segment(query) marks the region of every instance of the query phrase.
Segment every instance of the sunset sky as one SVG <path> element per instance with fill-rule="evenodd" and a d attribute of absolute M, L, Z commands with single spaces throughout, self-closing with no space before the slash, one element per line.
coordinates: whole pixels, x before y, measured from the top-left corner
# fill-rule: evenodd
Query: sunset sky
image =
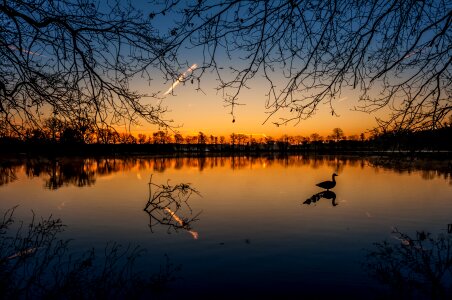
<path fill-rule="evenodd" d="M 265 109 L 265 102 L 268 85 L 263 78 L 254 78 L 249 85 L 249 89 L 243 89 L 239 97 L 239 101 L 242 105 L 235 107 L 235 120 L 233 124 L 230 108 L 225 106 L 221 93 L 216 91 L 217 84 L 216 75 L 207 73 L 202 77 L 201 84 L 202 91 L 196 91 L 197 84 L 186 83 L 173 86 L 173 82 L 165 82 L 162 77 L 156 76 L 151 83 L 135 81 L 132 87 L 141 93 L 152 93 L 159 91 L 159 97 L 164 97 L 161 104 L 169 109 L 165 117 L 174 121 L 172 125 L 179 126 L 176 130 L 184 135 L 197 135 L 199 131 L 209 134 L 228 136 L 232 133 L 239 133 L 271 136 L 276 138 L 285 134 L 308 136 L 315 132 L 325 136 L 332 134 L 332 129 L 338 127 L 342 129 L 347 136 L 364 133 L 376 126 L 375 117 L 387 115 L 388 109 L 372 114 L 353 111 L 354 107 L 359 105 L 358 101 L 360 90 L 345 91 L 340 97 L 336 96 L 333 102 L 334 108 L 338 116 L 332 116 L 329 104 L 321 104 L 315 116 L 298 124 L 292 123 L 278 127 L 272 122 L 277 122 L 282 115 L 275 115 L 263 124 L 268 116 Z M 202 63 L 202 54 L 197 49 L 188 51 L 183 59 L 188 67 L 184 73 L 188 76 L 191 71 L 196 72 L 196 66 Z M 149 134 L 160 129 L 156 126 L 143 123 L 141 125 L 130 128 L 132 132 Z M 147 16 L 154 8 L 144 0 L 132 2 Z M 167 16 L 166 18 L 157 17 L 155 23 L 159 30 L 170 27 L 171 18 Z M 238 61 L 230 62 L 225 56 L 221 62 L 225 69 Z M 161 101 L 151 98 L 144 98 L 143 103 L 156 104 Z"/>
<path fill-rule="evenodd" d="M 7 114 L 9 124 L 22 123 L 23 128 L 33 127 L 52 115 L 68 122 L 79 123 L 84 117 L 103 126 L 112 126 L 120 132 L 143 133 L 147 135 L 170 128 L 171 133 L 194 136 L 203 131 L 206 135 L 227 136 L 233 133 L 278 138 L 283 135 L 308 136 L 316 133 L 325 137 L 332 134 L 334 128 L 341 128 L 346 136 L 368 134 L 379 125 L 386 130 L 420 130 L 442 127 L 450 117 L 450 59 L 449 34 L 450 5 L 445 1 L 431 0 L 427 6 L 417 2 L 411 12 L 404 3 L 380 1 L 358 4 L 353 1 L 339 1 L 333 10 L 331 2 L 252 1 L 162 1 L 140 0 L 127 1 L 107 0 L 85 4 L 71 1 L 47 2 L 48 7 L 29 6 L 26 2 L 18 2 L 9 9 L 35 13 L 32 17 L 45 19 L 49 9 L 67 17 L 76 15 L 72 25 L 63 26 L 61 32 L 51 26 L 47 29 L 55 38 L 49 41 L 47 32 L 28 22 L 19 28 L 14 22 L 5 23 L 8 39 L 5 56 L 8 62 L 3 73 L 12 97 L 12 105 Z M 33 83 L 37 78 L 26 74 L 27 69 L 33 67 L 43 81 L 29 89 L 20 83 L 23 77 Z M 68 35 L 75 41 L 65 48 Z M 77 16 L 84 6 L 88 15 Z M 48 73 L 62 78 L 55 81 Z M 117 29 L 103 28 L 107 23 Z M 72 26 L 78 30 L 66 30 Z M 24 64 L 27 68 L 17 68 Z"/>
<path fill-rule="evenodd" d="M 322 105 L 314 117 L 296 124 L 277 126 L 273 124 L 277 119 L 270 119 L 263 125 L 267 115 L 265 111 L 265 94 L 267 89 L 264 82 L 255 80 L 249 90 L 244 90 L 240 96 L 240 102 L 244 104 L 235 108 L 236 119 L 233 124 L 230 112 L 230 107 L 226 107 L 221 95 L 215 89 L 215 82 L 202 81 L 201 86 L 203 91 L 196 91 L 196 86 L 189 83 L 179 85 L 174 88 L 173 92 L 163 96 L 171 87 L 172 83 L 161 83 L 159 86 L 155 85 L 156 79 L 150 87 L 147 83 L 137 84 L 136 89 L 143 93 L 161 91 L 159 95 L 166 98 L 161 103 L 169 109 L 166 118 L 174 120 L 174 125 L 181 127 L 176 129 L 183 135 L 195 135 L 200 131 L 210 134 L 227 136 L 232 133 L 240 133 L 256 135 L 265 135 L 276 137 L 286 134 L 308 136 L 315 132 L 325 136 L 331 134 L 333 128 L 338 127 L 342 129 L 347 136 L 361 133 L 371 129 L 376 125 L 375 116 L 383 114 L 369 114 L 352 110 L 358 103 L 359 92 L 350 91 L 334 101 L 334 108 L 339 116 L 332 116 L 328 104 Z M 131 132 L 149 134 L 157 130 L 157 127 L 143 123 L 140 127 L 134 126 Z M 156 103 L 160 101 L 150 98 L 143 98 L 144 103 Z"/>

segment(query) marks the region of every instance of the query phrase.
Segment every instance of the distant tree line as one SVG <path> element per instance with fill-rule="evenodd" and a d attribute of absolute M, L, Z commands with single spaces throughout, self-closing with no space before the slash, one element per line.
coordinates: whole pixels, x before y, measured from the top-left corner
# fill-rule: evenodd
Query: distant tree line
<path fill-rule="evenodd" d="M 233 133 L 228 136 L 208 134 L 200 131 L 196 134 L 184 135 L 178 132 L 173 132 L 166 130 L 159 130 L 149 134 L 139 133 L 135 135 L 129 132 L 119 132 L 113 128 L 93 128 L 87 124 L 83 125 L 74 125 L 54 117 L 45 120 L 40 128 L 26 129 L 19 134 L 15 132 L 0 130 L 0 144 L 5 146 L 10 145 L 102 145 L 149 145 L 147 149 L 154 150 L 158 148 L 159 152 L 232 151 L 319 151 L 379 151 L 452 150 L 450 139 L 452 128 L 451 123 L 446 123 L 444 127 L 434 130 L 412 131 L 375 131 L 347 136 L 341 128 L 334 128 L 329 135 L 325 136 L 315 133 L 308 136 L 298 135 L 283 135 L 277 138 L 264 135 L 256 135 L 240 133 Z M 5 152 L 7 147 L 3 147 Z"/>

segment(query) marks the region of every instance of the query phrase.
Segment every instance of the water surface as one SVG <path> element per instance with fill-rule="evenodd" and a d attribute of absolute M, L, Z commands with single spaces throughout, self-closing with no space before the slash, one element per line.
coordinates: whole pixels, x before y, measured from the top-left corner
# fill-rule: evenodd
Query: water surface
<path fill-rule="evenodd" d="M 2 159 L 0 181 L 0 204 L 2 211 L 17 205 L 16 217 L 26 220 L 30 218 L 32 209 L 37 216 L 52 216 L 62 219 L 67 226 L 64 237 L 71 238 L 74 251 L 82 251 L 91 247 L 101 248 L 109 241 L 143 246 L 147 251 L 138 267 L 144 270 L 158 269 L 165 253 L 174 264 L 182 265 L 178 277 L 167 297 L 182 296 L 190 298 L 213 295 L 237 296 L 300 297 L 304 295 L 349 294 L 356 296 L 373 296 L 379 285 L 368 277 L 363 265 L 366 252 L 375 242 L 392 238 L 391 231 L 395 227 L 404 232 L 411 233 L 421 230 L 447 234 L 447 225 L 452 223 L 451 172 L 446 163 L 416 161 L 402 164 L 374 158 L 288 156 L 290 157 L 206 157 L 172 158 L 138 157 L 112 158 Z M 149 191 L 150 177 L 155 185 L 187 183 L 198 191 L 179 207 L 161 207 L 153 211 L 154 216 L 143 211 L 150 196 L 159 189 L 155 186 Z M 336 187 L 327 195 L 315 183 L 331 179 L 332 172 L 338 174 Z M 159 219 L 163 216 L 170 216 L 172 226 Z M 181 226 L 183 221 L 193 219 L 188 226 Z"/>

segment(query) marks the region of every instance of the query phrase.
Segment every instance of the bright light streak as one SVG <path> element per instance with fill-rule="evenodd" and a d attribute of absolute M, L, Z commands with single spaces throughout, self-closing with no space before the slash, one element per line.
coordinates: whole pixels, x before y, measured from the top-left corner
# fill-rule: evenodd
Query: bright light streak
<path fill-rule="evenodd" d="M 410 245 L 410 241 L 407 239 L 405 239 L 393 236 L 393 238 L 397 239 L 397 240 L 401 241 L 402 244 L 406 246 L 409 246 Z"/>
<path fill-rule="evenodd" d="M 337 102 L 341 102 L 346 100 L 349 98 L 347 97 L 342 97 L 344 98 L 340 98 Z"/>
<path fill-rule="evenodd" d="M 198 239 L 199 235 L 198 232 L 190 230 L 188 232 L 192 235 L 194 239 Z"/>
<path fill-rule="evenodd" d="M 194 71 L 198 66 L 197 64 L 194 64 L 189 68 L 181 75 L 178 78 L 167 91 L 163 94 L 164 96 L 172 92 L 177 85 L 179 85 L 180 82 L 183 81 L 188 74 L 189 73 Z"/>
<path fill-rule="evenodd" d="M 34 52 L 24 49 L 22 49 L 22 52 L 27 53 L 33 55 L 47 57 L 38 53 Z M 10 49 L 13 50 L 21 51 L 16 47 L 11 45 L 7 47 Z"/>
<path fill-rule="evenodd" d="M 183 220 L 178 217 L 172 210 L 167 207 L 165 207 L 165 211 L 167 211 L 174 219 L 180 226 L 183 226 L 184 224 Z M 194 239 L 198 239 L 199 235 L 198 232 L 191 230 L 187 230 L 192 236 Z"/>
<path fill-rule="evenodd" d="M 7 259 L 12 259 L 23 256 L 34 253 L 38 248 L 34 247 L 36 248 L 31 248 L 21 251 L 18 252 L 6 258 Z"/>

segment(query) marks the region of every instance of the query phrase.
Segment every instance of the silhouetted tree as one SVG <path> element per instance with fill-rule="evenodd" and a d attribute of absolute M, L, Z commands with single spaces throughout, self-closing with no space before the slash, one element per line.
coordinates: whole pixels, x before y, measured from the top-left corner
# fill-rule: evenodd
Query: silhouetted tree
<path fill-rule="evenodd" d="M 340 128 L 335 128 L 333 129 L 333 133 L 332 137 L 336 142 L 344 138 L 344 133 L 342 129 Z"/>
<path fill-rule="evenodd" d="M 145 144 L 146 142 L 146 138 L 148 137 L 144 134 L 138 134 L 138 137 L 137 142 L 140 144 Z"/>
<path fill-rule="evenodd" d="M 206 144 L 207 140 L 207 137 L 203 132 L 199 132 L 198 135 L 198 144 Z"/>
<path fill-rule="evenodd" d="M 111 144 L 115 144 L 119 142 L 120 140 L 119 133 L 114 130 L 110 128 L 105 128 L 107 129 L 100 129 L 97 131 L 96 138 L 96 142 L 98 143 Z"/>
<path fill-rule="evenodd" d="M 161 131 L 154 132 L 153 135 L 153 140 L 155 144 L 168 144 L 166 143 L 170 142 L 170 137 L 167 132 L 160 130 Z"/>
<path fill-rule="evenodd" d="M 83 136 L 80 131 L 77 130 L 71 127 L 66 127 L 61 134 L 60 141 L 60 142 L 65 143 L 71 143 L 69 144 L 78 143 L 84 143 L 84 139 Z"/>
<path fill-rule="evenodd" d="M 365 139 L 365 135 L 366 134 L 362 133 L 360 135 L 360 141 L 362 141 L 362 143 Z"/>
<path fill-rule="evenodd" d="M 44 121 L 44 131 L 45 131 L 49 132 L 47 134 L 52 140 L 53 141 L 59 140 L 61 136 L 65 129 L 66 129 L 67 125 L 59 119 L 55 117 L 51 117 L 53 118 L 49 118 Z"/>
<path fill-rule="evenodd" d="M 197 141 L 197 136 L 186 136 L 185 138 L 185 142 L 188 144 L 195 144 Z"/>
<path fill-rule="evenodd" d="M 269 114 L 267 119 L 274 117 L 276 124 L 300 121 L 310 117 L 317 111 L 319 104 L 326 103 L 334 116 L 335 106 L 344 91 L 351 89 L 359 89 L 359 103 L 356 109 L 371 113 L 384 107 L 391 109 L 391 113 L 385 120 L 379 120 L 379 126 L 394 130 L 432 128 L 438 128 L 451 112 L 452 14 L 452 6 L 448 0 L 427 0 L 423 1 L 401 0 L 395 1 L 380 0 L 360 1 L 348 0 L 326 1 L 276 0 L 238 1 L 234 0 L 212 1 L 167 1 L 151 1 L 154 9 L 150 16 L 164 15 L 176 18 L 168 33 L 172 44 L 166 53 L 168 57 L 185 59 L 185 47 L 191 47 L 191 52 L 199 48 L 204 60 L 193 75 L 199 79 L 205 74 L 216 74 L 226 102 L 231 108 L 232 118 L 235 122 L 234 109 L 239 103 L 240 92 L 256 77 L 263 76 L 268 84 L 265 106 Z"/>
<path fill-rule="evenodd" d="M 35 143 L 35 142 L 39 143 L 48 141 L 48 139 L 44 132 L 40 129 L 30 129 L 26 131 L 26 139 L 27 141 Z"/>
<path fill-rule="evenodd" d="M 269 136 L 265 136 L 265 143 L 268 145 L 272 145 L 274 144 L 274 140 L 273 137 Z"/>
<path fill-rule="evenodd" d="M 143 16 L 141 12 L 121 1 L 69 0 L 54 1 L 50 0 L 9 0 L 0 2 L 0 119 L 4 121 L 2 126 L 8 124 L 8 130 L 23 134 L 22 128 L 37 128 L 41 126 L 40 119 L 50 113 L 57 113 L 59 118 L 72 124 L 76 124 L 82 115 L 93 123 L 101 126 L 136 121 L 140 119 L 165 127 L 168 123 L 161 117 L 165 110 L 161 105 L 145 105 L 139 100 L 143 95 L 130 89 L 129 82 L 137 73 L 149 80 L 152 73 L 159 70 L 171 78 L 177 76 L 162 59 L 165 43 L 158 37 L 148 18 Z"/>
<path fill-rule="evenodd" d="M 305 139 L 308 139 L 302 136 L 298 135 L 294 137 L 294 139 L 293 144 L 300 145 L 304 143 L 306 140 L 306 142 L 309 141 Z"/>
<path fill-rule="evenodd" d="M 238 134 L 236 135 L 237 139 L 237 143 L 240 145 L 244 145 L 246 144 L 248 140 L 248 136 L 244 134 Z"/>
<path fill-rule="evenodd" d="M 359 140 L 359 136 L 357 135 L 352 135 L 347 138 L 347 139 L 351 141 L 358 141 Z"/>
<path fill-rule="evenodd" d="M 137 142 L 137 140 L 132 134 L 128 133 L 120 133 L 119 135 L 119 139 L 120 143 L 127 144 L 136 144 Z"/>
<path fill-rule="evenodd" d="M 237 135 L 234 133 L 233 132 L 230 136 L 230 138 L 232 146 L 234 146 L 236 143 L 237 139 Z"/>
<path fill-rule="evenodd" d="M 322 140 L 321 136 L 317 133 L 312 133 L 310 137 L 313 142 L 321 141 Z"/>
<path fill-rule="evenodd" d="M 178 144 L 182 144 L 184 142 L 184 138 L 183 137 L 180 133 L 176 133 L 174 136 L 175 143 Z"/>

